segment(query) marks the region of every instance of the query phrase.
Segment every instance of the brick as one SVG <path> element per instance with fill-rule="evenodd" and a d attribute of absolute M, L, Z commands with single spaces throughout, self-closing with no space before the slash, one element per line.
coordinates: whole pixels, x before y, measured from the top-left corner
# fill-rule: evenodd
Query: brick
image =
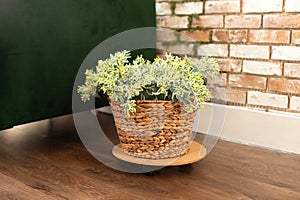
<path fill-rule="evenodd" d="M 226 86 L 227 84 L 227 77 L 228 77 L 227 73 L 221 73 L 221 77 L 220 84 L 221 82 L 220 86 Z"/>
<path fill-rule="evenodd" d="M 197 14 L 201 14 L 203 10 L 203 2 L 188 2 L 184 3 L 177 3 L 175 9 L 175 14 L 180 15 L 184 15 Z"/>
<path fill-rule="evenodd" d="M 246 102 L 246 91 L 239 90 L 228 88 L 226 90 L 226 101 L 229 102 L 243 104 L 247 103 Z"/>
<path fill-rule="evenodd" d="M 236 45 L 232 44 L 231 46 L 230 44 L 230 56 L 234 57 L 245 58 L 253 58 L 268 59 L 269 57 L 269 46 L 248 45 Z"/>
<path fill-rule="evenodd" d="M 300 12 L 300 5 L 299 0 L 286 0 L 285 5 L 285 12 Z"/>
<path fill-rule="evenodd" d="M 290 39 L 290 31 L 284 30 L 251 30 L 249 33 L 249 42 L 258 43 L 277 43 L 288 44 Z"/>
<path fill-rule="evenodd" d="M 228 59 L 217 59 L 217 61 L 219 65 L 221 71 L 230 72 L 241 72 L 242 66 L 242 60 Z"/>
<path fill-rule="evenodd" d="M 229 43 L 229 31 L 227 30 L 219 30 L 217 29 L 213 31 L 212 41 L 213 40 L 215 42 L 224 42 Z"/>
<path fill-rule="evenodd" d="M 207 15 L 209 16 L 202 15 L 204 16 L 199 16 L 193 17 L 192 22 L 192 27 L 201 27 L 208 28 L 206 27 L 215 28 L 222 28 L 223 26 L 223 16 L 219 15 Z"/>
<path fill-rule="evenodd" d="M 270 78 L 268 84 L 268 90 L 271 91 L 286 93 L 300 94 L 300 80 L 287 79 L 281 78 Z"/>
<path fill-rule="evenodd" d="M 165 2 L 166 3 L 156 3 L 156 15 L 170 15 L 171 13 L 171 8 L 169 3 Z"/>
<path fill-rule="evenodd" d="M 284 76 L 298 78 L 300 78 L 300 64 L 298 63 L 285 63 L 284 66 Z"/>
<path fill-rule="evenodd" d="M 168 28 L 188 28 L 188 17 L 184 17 L 172 16 L 173 17 L 165 16 L 158 16 L 157 18 L 156 16 L 157 22 L 157 27 Z"/>
<path fill-rule="evenodd" d="M 196 42 L 194 41 L 199 42 L 208 42 L 210 41 L 209 37 L 210 39 L 210 31 L 206 30 L 197 30 L 193 31 L 182 31 L 180 37 L 180 39 L 181 41 Z"/>
<path fill-rule="evenodd" d="M 247 30 L 214 30 L 212 38 L 213 41 L 217 42 L 234 43 L 246 43 L 247 41 Z"/>
<path fill-rule="evenodd" d="M 158 42 L 157 44 L 157 48 L 161 50 L 164 50 L 174 54 L 183 55 L 192 55 L 194 54 L 193 47 L 194 49 L 194 45 L 192 44 L 185 44 L 181 43 L 173 44 L 166 44 Z"/>
<path fill-rule="evenodd" d="M 230 30 L 229 33 L 229 42 L 232 43 L 246 43 L 247 41 L 247 30 Z"/>
<path fill-rule="evenodd" d="M 284 95 L 275 94 L 259 92 L 260 91 L 248 91 L 247 98 L 248 104 L 266 106 L 268 106 L 280 108 L 287 108 L 288 104 L 288 96 Z"/>
<path fill-rule="evenodd" d="M 211 93 L 211 99 L 216 100 L 219 102 L 220 101 L 222 101 L 222 103 L 226 101 L 226 89 L 223 87 L 213 87 L 209 88 L 209 89 Z"/>
<path fill-rule="evenodd" d="M 276 62 L 267 62 L 251 61 L 245 60 L 243 63 L 243 72 L 246 73 L 256 74 L 263 75 L 278 75 L 278 76 L 282 75 L 282 68 L 280 63 Z"/>
<path fill-rule="evenodd" d="M 281 12 L 282 10 L 282 8 L 283 0 L 247 0 L 243 0 L 243 12 L 246 13 L 258 13 L 277 12 Z"/>
<path fill-rule="evenodd" d="M 294 96 L 292 96 L 290 100 L 290 108 L 291 110 L 295 110 L 300 111 L 300 97 Z"/>
<path fill-rule="evenodd" d="M 300 14 L 271 14 L 269 15 L 265 15 L 263 18 L 263 27 L 268 28 L 300 28 Z"/>
<path fill-rule="evenodd" d="M 291 40 L 292 44 L 300 44 L 300 31 L 298 30 L 293 30 L 292 33 L 292 42 Z"/>
<path fill-rule="evenodd" d="M 157 41 L 168 42 L 175 41 L 177 40 L 177 36 L 176 35 L 177 31 L 169 29 L 161 29 L 157 28 L 156 31 Z"/>
<path fill-rule="evenodd" d="M 227 82 L 227 75 L 226 73 L 222 73 L 219 78 L 211 79 L 213 80 L 209 79 L 207 83 L 207 84 L 209 88 L 220 86 L 226 86 Z"/>
<path fill-rule="evenodd" d="M 227 57 L 228 55 L 228 45 L 222 44 L 207 44 L 205 45 L 200 45 L 197 50 L 197 55 L 202 56 L 210 56 L 223 57 Z"/>
<path fill-rule="evenodd" d="M 164 44 L 162 43 L 164 42 L 156 42 L 156 47 L 159 52 L 165 52 L 166 48 Z"/>
<path fill-rule="evenodd" d="M 205 13 L 239 13 L 240 11 L 240 3 L 239 1 L 231 0 L 226 0 L 224 1 L 206 1 L 205 8 Z"/>
<path fill-rule="evenodd" d="M 286 46 L 273 46 L 272 49 L 272 54 L 271 58 L 273 59 L 284 60 L 289 60 L 300 61 L 300 47 Z"/>
<path fill-rule="evenodd" d="M 265 89 L 266 87 L 267 78 L 258 76 L 248 75 L 233 74 L 229 74 L 229 86 L 246 88 L 259 89 Z"/>
<path fill-rule="evenodd" d="M 234 103 L 245 104 L 246 102 L 246 91 L 238 90 L 230 88 L 224 89 L 226 88 L 220 87 L 215 87 L 210 89 L 211 93 L 211 99 L 216 100 L 219 102 L 229 102 Z"/>
<path fill-rule="evenodd" d="M 229 16 L 225 16 L 225 28 L 259 28 L 261 24 L 261 16 L 259 15 L 227 15 Z"/>

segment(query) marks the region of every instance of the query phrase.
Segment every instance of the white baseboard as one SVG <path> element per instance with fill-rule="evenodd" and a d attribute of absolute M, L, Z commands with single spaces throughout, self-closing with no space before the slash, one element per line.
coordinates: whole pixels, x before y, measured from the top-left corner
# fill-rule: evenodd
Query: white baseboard
<path fill-rule="evenodd" d="M 235 142 L 251 145 L 259 146 L 273 149 L 293 153 L 300 154 L 300 117 L 286 114 L 272 113 L 254 110 L 241 107 L 220 105 L 218 104 L 206 103 L 204 109 L 197 113 L 196 122 L 193 128 L 194 131 L 216 136 L 218 136 L 223 139 Z M 99 108 L 100 112 L 111 113 L 110 107 Z"/>
<path fill-rule="evenodd" d="M 220 115 L 224 115 L 224 123 L 220 133 L 220 137 L 226 140 L 242 143 L 250 145 L 260 146 L 287 152 L 300 154 L 300 117 L 286 114 L 272 113 L 254 110 L 241 107 L 220 105 L 216 104 L 206 103 L 204 109 L 198 113 L 196 120 L 200 120 L 198 127 L 194 127 L 194 131 L 195 131 L 211 135 L 216 135 L 213 125 L 214 120 L 221 120 Z"/>

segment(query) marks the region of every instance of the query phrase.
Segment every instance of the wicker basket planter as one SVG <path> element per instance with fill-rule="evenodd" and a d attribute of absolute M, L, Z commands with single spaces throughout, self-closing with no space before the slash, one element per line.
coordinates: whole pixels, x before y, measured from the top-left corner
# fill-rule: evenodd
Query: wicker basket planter
<path fill-rule="evenodd" d="M 121 150 L 128 155 L 142 158 L 155 159 L 160 159 L 178 157 L 186 153 L 192 142 L 192 128 L 195 116 L 195 112 L 191 113 L 184 111 L 181 103 L 170 101 L 136 100 L 136 112 L 128 116 L 125 114 L 124 109 L 118 102 L 110 102 L 113 113 L 118 135 L 120 140 Z"/>
<path fill-rule="evenodd" d="M 125 50 L 111 54 L 109 58 L 99 61 L 94 69 L 87 69 L 85 73 L 86 79 L 83 85 L 78 86 L 78 92 L 81 96 L 83 102 L 89 101 L 91 97 L 98 96 L 102 93 L 117 102 L 110 102 L 114 117 L 118 135 L 120 140 L 120 144 L 115 146 L 112 150 L 114 154 L 114 149 L 133 160 L 159 161 L 166 161 L 165 158 L 186 157 L 191 153 L 190 145 L 194 143 L 192 140 L 192 127 L 196 111 L 203 108 L 204 102 L 210 99 L 210 92 L 205 83 L 205 79 L 213 79 L 220 76 L 219 66 L 214 58 L 202 57 L 194 61 L 186 56 L 181 57 L 166 53 L 164 57 L 157 57 L 152 61 L 145 59 L 142 55 L 138 56 L 131 60 L 131 55 L 129 51 Z M 196 145 L 193 156 L 199 153 L 201 145 Z M 184 110 L 194 111 L 189 113 Z M 154 102 L 152 99 L 158 99 Z M 115 155 L 118 158 L 122 158 Z"/>

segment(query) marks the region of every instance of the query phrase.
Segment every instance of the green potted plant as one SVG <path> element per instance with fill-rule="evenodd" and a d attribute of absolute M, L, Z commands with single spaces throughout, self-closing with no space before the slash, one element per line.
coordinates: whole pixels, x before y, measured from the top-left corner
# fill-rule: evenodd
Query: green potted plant
<path fill-rule="evenodd" d="M 177 157 L 186 153 L 192 141 L 192 127 L 196 111 L 203 108 L 204 102 L 210 99 L 210 93 L 204 82 L 204 78 L 212 79 L 219 76 L 219 68 L 215 59 L 204 57 L 197 62 L 193 62 L 190 58 L 186 57 L 183 58 L 166 53 L 165 58 L 156 57 L 153 62 L 139 56 L 131 62 L 129 60 L 131 56 L 129 50 L 115 53 L 105 60 L 99 60 L 95 69 L 86 70 L 86 80 L 84 84 L 78 87 L 78 91 L 81 95 L 82 102 L 88 101 L 91 96 L 97 96 L 100 91 L 108 95 L 109 100 L 113 113 L 122 151 L 129 155 L 142 158 L 159 159 Z"/>

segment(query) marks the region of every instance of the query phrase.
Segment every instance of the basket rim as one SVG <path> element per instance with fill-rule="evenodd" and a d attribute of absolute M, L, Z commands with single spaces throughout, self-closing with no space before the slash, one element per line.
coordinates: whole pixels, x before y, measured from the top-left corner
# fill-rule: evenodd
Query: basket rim
<path fill-rule="evenodd" d="M 153 102 L 160 103 L 164 103 L 168 102 L 175 103 L 180 103 L 182 102 L 178 102 L 169 100 L 136 100 L 134 101 L 138 102 L 153 103 Z"/>
<path fill-rule="evenodd" d="M 148 103 L 169 103 L 167 102 L 173 103 L 177 103 L 182 104 L 182 102 L 175 101 L 169 100 L 134 100 L 135 102 Z M 121 103 L 117 101 L 112 101 L 110 97 L 107 97 L 108 101 L 110 102 L 114 102 Z"/>

